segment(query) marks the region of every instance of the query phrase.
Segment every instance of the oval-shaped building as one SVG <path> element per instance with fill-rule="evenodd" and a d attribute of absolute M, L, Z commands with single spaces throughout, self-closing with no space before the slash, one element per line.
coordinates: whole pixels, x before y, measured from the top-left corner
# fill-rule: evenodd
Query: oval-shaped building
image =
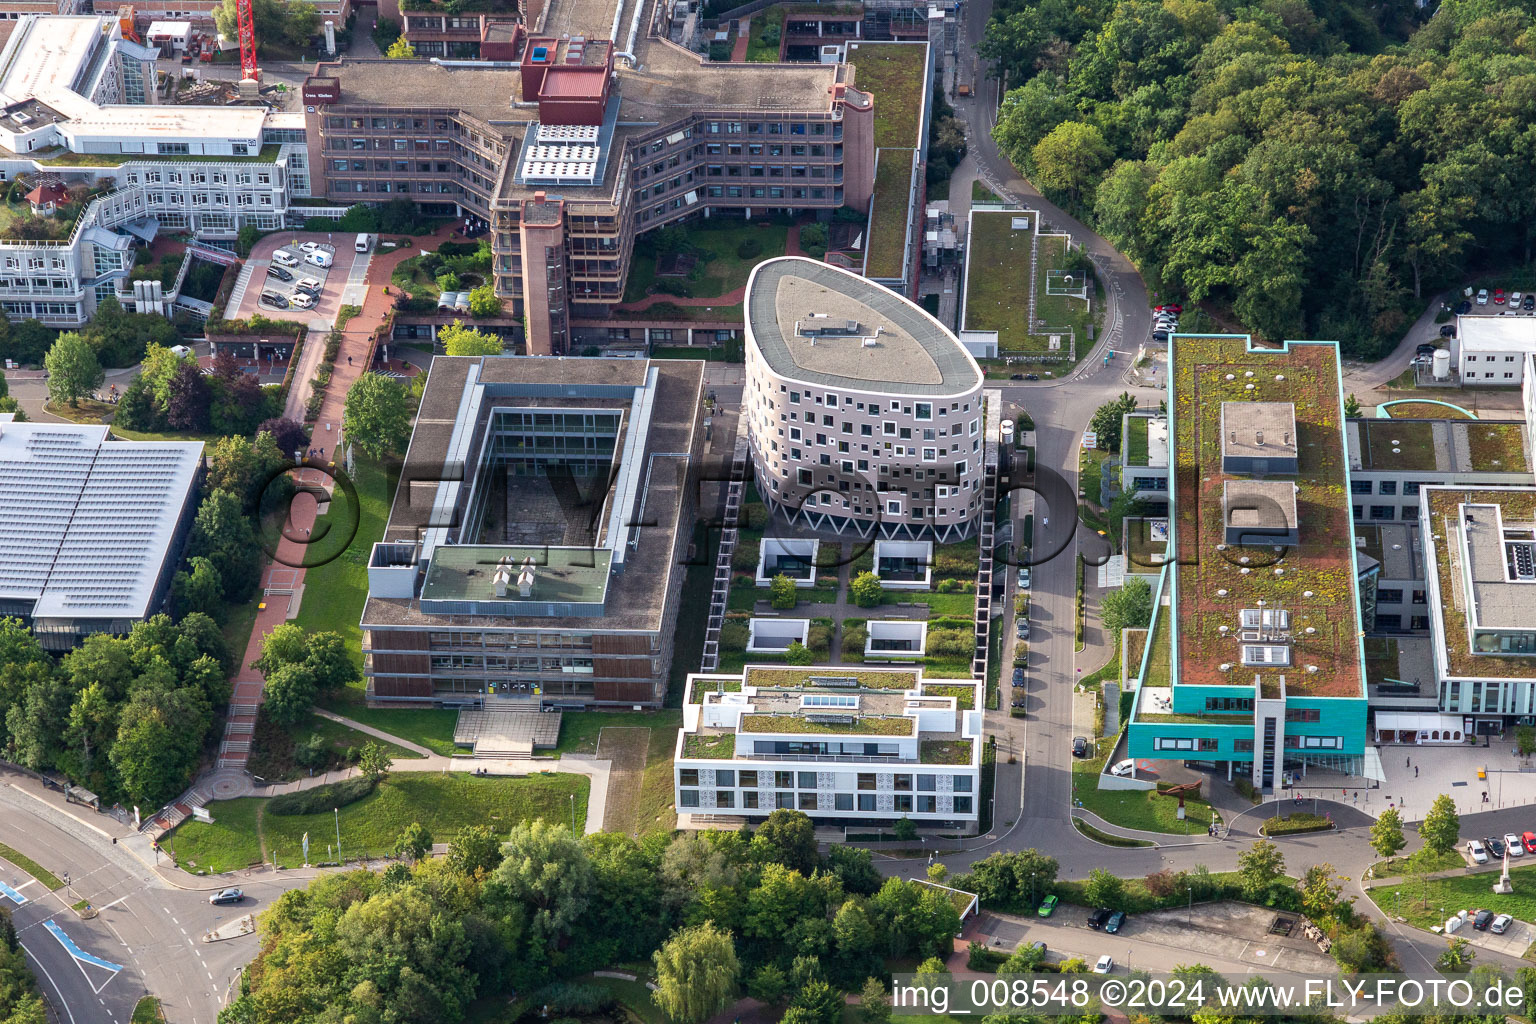
<path fill-rule="evenodd" d="M 927 538 L 947 543 L 970 536 L 980 513 L 983 446 L 982 371 L 954 334 L 917 304 L 858 275 L 803 257 L 782 257 L 759 264 L 750 276 L 745 297 L 746 371 L 743 405 L 759 494 L 770 507 L 811 528 L 868 536 Z"/>

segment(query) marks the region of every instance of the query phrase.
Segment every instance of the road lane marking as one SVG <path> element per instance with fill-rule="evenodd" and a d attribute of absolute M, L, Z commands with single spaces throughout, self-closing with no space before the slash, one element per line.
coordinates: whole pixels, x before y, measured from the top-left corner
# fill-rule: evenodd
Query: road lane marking
<path fill-rule="evenodd" d="M 122 903 L 133 894 L 127 894 L 102 907 L 98 908 L 98 913 Z"/>
<path fill-rule="evenodd" d="M 27 898 L 18 890 L 0 881 L 0 894 L 11 900 L 19 906 L 23 905 L 27 902 Z"/>
<path fill-rule="evenodd" d="M 44 922 L 45 926 L 75 960 L 87 982 L 98 996 L 101 990 L 124 969 L 121 965 L 112 963 L 83 950 L 70 938 L 56 922 L 50 919 Z M 99 986 L 94 984 L 85 970 L 84 964 L 89 964 L 105 969 L 111 973 Z"/>
<path fill-rule="evenodd" d="M 64 1006 L 69 1017 L 70 1024 L 76 1024 L 72 1011 L 64 997 L 64 993 L 41 960 L 35 954 L 31 954 L 32 961 L 42 972 L 54 989 L 58 997 L 58 1003 Z"/>

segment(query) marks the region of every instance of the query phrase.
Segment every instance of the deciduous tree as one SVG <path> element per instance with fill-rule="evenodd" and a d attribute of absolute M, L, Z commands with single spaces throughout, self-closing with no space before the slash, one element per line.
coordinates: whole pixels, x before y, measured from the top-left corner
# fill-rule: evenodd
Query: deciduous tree
<path fill-rule="evenodd" d="M 377 373 L 369 372 L 361 375 L 348 391 L 345 406 L 345 427 L 347 440 L 363 453 L 375 459 L 382 459 L 403 453 L 409 441 L 414 410 L 406 385 Z"/>
<path fill-rule="evenodd" d="M 67 332 L 60 335 L 48 352 L 44 362 L 49 377 L 47 383 L 50 402 L 66 402 L 72 407 L 77 407 L 79 399 L 94 392 L 105 381 L 105 375 L 94 350 L 79 333 Z"/>
<path fill-rule="evenodd" d="M 1401 816 L 1399 811 L 1394 807 L 1380 813 L 1370 831 L 1370 844 L 1377 854 L 1385 858 L 1393 857 L 1406 846 L 1406 840 L 1403 834 Z"/>
<path fill-rule="evenodd" d="M 725 1009 L 735 992 L 740 967 L 731 935 L 708 923 L 680 930 L 653 955 L 657 986 L 653 996 L 655 1003 L 677 1024 L 696 1024 Z"/>
<path fill-rule="evenodd" d="M 497 336 L 471 327 L 466 327 L 460 320 L 455 320 L 451 325 L 441 328 L 439 332 L 439 340 L 443 342 L 447 354 L 451 356 L 470 356 L 501 355 L 504 347 L 502 339 Z M 472 298 L 470 311 L 474 314 Z M 494 313 L 483 313 L 477 315 L 494 315 Z"/>
<path fill-rule="evenodd" d="M 1425 848 L 1437 853 L 1448 853 L 1454 848 L 1459 837 L 1460 821 L 1454 802 L 1449 796 L 1442 794 L 1435 798 L 1430 810 L 1420 824 L 1419 833 L 1424 842 Z"/>

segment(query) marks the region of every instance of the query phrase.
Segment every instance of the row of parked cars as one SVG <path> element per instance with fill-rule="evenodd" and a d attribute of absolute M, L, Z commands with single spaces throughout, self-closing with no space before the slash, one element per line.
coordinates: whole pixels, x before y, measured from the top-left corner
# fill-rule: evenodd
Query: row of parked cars
<path fill-rule="evenodd" d="M 1508 833 L 1503 838 L 1489 837 L 1468 840 L 1466 847 L 1468 857 L 1476 864 L 1488 863 L 1490 859 L 1502 860 L 1507 852 L 1511 859 L 1523 857 L 1527 851 L 1536 852 L 1536 833 L 1527 831 L 1522 834 Z"/>
<path fill-rule="evenodd" d="M 1153 339 L 1160 343 L 1166 343 L 1173 332 L 1178 328 L 1178 316 L 1182 313 L 1183 305 L 1175 304 L 1170 304 L 1153 307 L 1154 314 Z"/>
<path fill-rule="evenodd" d="M 299 266 L 301 262 L 322 268 L 328 268 L 334 264 L 334 254 L 319 243 L 310 241 L 302 243 L 298 246 L 299 253 L 280 248 L 274 251 L 271 261 L 283 267 L 292 268 Z"/>
<path fill-rule="evenodd" d="M 1479 306 L 1486 306 L 1490 304 L 1507 307 L 1512 310 L 1517 309 L 1528 311 L 1536 310 L 1536 293 L 1522 293 L 1518 291 L 1512 291 L 1507 294 L 1503 288 L 1495 288 L 1490 295 L 1490 289 L 1482 288 L 1477 291 L 1475 298 L 1475 304 Z"/>

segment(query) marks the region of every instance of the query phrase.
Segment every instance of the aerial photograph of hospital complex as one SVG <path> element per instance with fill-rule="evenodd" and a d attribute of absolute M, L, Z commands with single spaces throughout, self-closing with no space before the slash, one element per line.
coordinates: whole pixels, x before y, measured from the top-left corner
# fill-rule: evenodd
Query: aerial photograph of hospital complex
<path fill-rule="evenodd" d="M 0 1024 L 890 1024 L 901 1017 L 996 1024 L 1204 1024 L 1529 1021 L 1536 994 L 1536 0 L 0 0 Z M 1392 978 L 1368 997 L 1349 978 Z"/>

